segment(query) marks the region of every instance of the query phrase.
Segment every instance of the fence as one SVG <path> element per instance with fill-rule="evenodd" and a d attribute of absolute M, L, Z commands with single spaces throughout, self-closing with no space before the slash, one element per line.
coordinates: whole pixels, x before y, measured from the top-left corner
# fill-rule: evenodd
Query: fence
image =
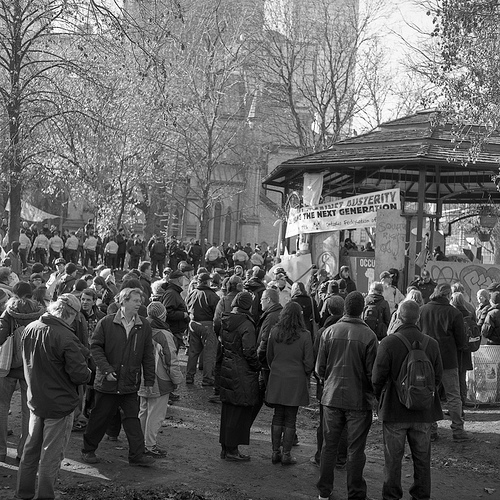
<path fill-rule="evenodd" d="M 478 404 L 495 404 L 500 405 L 500 378 L 499 374 L 500 364 L 500 346 L 492 345 L 482 345 L 478 351 L 472 354 L 473 370 L 467 372 L 467 377 L 468 399 Z"/>

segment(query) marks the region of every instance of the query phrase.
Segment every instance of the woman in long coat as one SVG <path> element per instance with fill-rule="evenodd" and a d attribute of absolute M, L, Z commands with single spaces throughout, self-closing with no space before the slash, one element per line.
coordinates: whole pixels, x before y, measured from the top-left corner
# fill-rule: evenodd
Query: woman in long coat
<path fill-rule="evenodd" d="M 223 314 L 221 340 L 223 356 L 220 377 L 220 397 L 222 404 L 220 430 L 221 458 L 237 462 L 250 460 L 249 456 L 241 454 L 238 448 L 239 444 L 248 445 L 253 417 L 252 413 L 254 405 L 258 402 L 259 392 L 259 386 L 258 375 L 260 367 L 256 352 L 256 342 L 255 327 L 250 311 L 253 301 L 252 295 L 247 292 L 241 292 L 236 295 L 231 305 L 232 309 L 229 314 Z"/>
<path fill-rule="evenodd" d="M 271 430 L 272 444 L 272 462 L 284 465 L 291 465 L 297 462 L 290 454 L 295 435 L 296 421 L 299 406 L 303 406 L 309 404 L 308 378 L 314 368 L 313 346 L 310 333 L 305 326 L 301 305 L 290 301 L 283 309 L 277 324 L 271 331 L 267 349 L 267 360 L 270 368 L 270 372 L 265 399 L 268 405 L 274 407 L 274 413 Z M 281 453 L 281 439 L 283 444 L 283 453 Z"/>

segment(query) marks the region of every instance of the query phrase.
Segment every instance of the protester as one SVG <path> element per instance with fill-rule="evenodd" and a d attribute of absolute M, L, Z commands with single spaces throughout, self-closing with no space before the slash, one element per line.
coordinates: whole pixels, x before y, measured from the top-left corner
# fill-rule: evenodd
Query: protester
<path fill-rule="evenodd" d="M 151 326 L 137 314 L 142 303 L 142 291 L 138 288 L 126 288 L 120 291 L 118 299 L 119 310 L 115 315 L 109 314 L 98 323 L 91 341 L 91 352 L 97 368 L 94 386 L 96 392 L 95 399 L 95 406 L 91 413 L 87 427 L 83 437 L 82 460 L 87 463 L 94 464 L 100 462 L 95 452 L 106 431 L 107 424 L 120 407 L 123 414 L 122 423 L 129 442 L 128 460 L 130 465 L 149 466 L 155 459 L 144 454 L 144 438 L 138 416 L 139 408 L 137 393 L 139 389 L 141 369 L 144 379 L 145 390 L 150 394 L 155 381 L 154 359 Z"/>
<path fill-rule="evenodd" d="M 350 292 L 344 302 L 345 315 L 335 324 L 326 329 L 321 337 L 315 371 L 324 386 L 321 402 L 324 411 L 323 420 L 324 439 L 320 462 L 320 476 L 317 484 L 320 494 L 320 500 L 327 500 L 333 491 L 334 479 L 334 470 L 339 443 L 344 427 L 347 427 L 348 454 L 347 471 L 348 469 L 347 483 L 348 497 L 354 499 L 366 499 L 367 486 L 363 474 L 364 466 L 366 461 L 365 450 L 367 436 L 372 423 L 372 406 L 373 390 L 371 382 L 372 367 L 376 356 L 378 343 L 375 334 L 360 318 L 364 307 L 364 298 L 360 292 Z"/>
<path fill-rule="evenodd" d="M 57 476 L 70 437 L 73 420 L 73 413 L 79 402 L 78 386 L 87 382 L 90 378 L 91 372 L 87 366 L 86 356 L 89 350 L 81 344 L 70 328 L 80 309 L 80 304 L 77 298 L 69 293 L 58 296 L 57 301 L 51 304 L 47 312 L 37 321 L 31 323 L 24 329 L 22 350 L 28 393 L 28 405 L 30 412 L 29 431 L 18 470 L 16 494 L 18 498 L 30 499 L 35 497 L 39 499 L 54 499 Z M 38 472 L 38 486 L 35 485 Z"/>
<path fill-rule="evenodd" d="M 424 335 L 416 325 L 419 317 L 419 307 L 415 302 L 406 300 L 400 304 L 399 313 L 401 324 L 394 333 L 381 341 L 373 369 L 372 379 L 375 395 L 379 401 L 378 415 L 383 425 L 384 455 L 385 455 L 384 482 L 382 490 L 382 499 L 400 499 L 404 497 L 401 482 L 401 471 L 406 439 L 410 448 L 414 470 L 413 483 L 409 490 L 410 498 L 421 499 L 431 499 L 431 423 L 443 418 L 438 392 L 434 391 L 430 404 L 419 410 L 410 410 L 400 402 L 396 385 L 400 371 L 409 352 L 400 336 L 404 337 L 412 347 L 417 342 L 422 349 L 426 338 L 428 343 L 424 350 L 431 364 L 434 374 L 434 388 L 438 387 L 441 380 L 443 368 L 437 341 Z"/>
<path fill-rule="evenodd" d="M 160 302 L 153 302 L 147 306 L 148 315 L 147 320 L 151 324 L 156 376 L 152 391 L 146 386 L 143 378 L 138 394 L 140 398 L 140 408 L 139 417 L 145 440 L 145 454 L 154 458 L 162 458 L 166 456 L 166 452 L 157 445 L 157 436 L 168 407 L 169 397 L 170 392 L 176 389 L 183 379 L 176 353 L 176 347 L 173 335 L 165 322 L 166 310 Z"/>
<path fill-rule="evenodd" d="M 310 334 L 305 326 L 302 310 L 299 304 L 291 302 L 284 307 L 276 324 L 271 330 L 267 347 L 267 361 L 270 371 L 265 398 L 266 403 L 274 408 L 271 432 L 272 442 L 272 463 L 276 464 L 280 462 L 284 465 L 291 465 L 296 463 L 296 459 L 291 456 L 291 449 L 294 441 L 296 428 L 296 420 L 299 406 L 309 405 L 309 376 L 314 368 L 313 346 Z M 283 447 L 281 452 L 281 442 Z"/>
<path fill-rule="evenodd" d="M 221 367 L 220 388 L 220 398 L 222 403 L 219 441 L 222 447 L 221 458 L 230 461 L 239 462 L 251 460 L 249 456 L 240 453 L 238 445 L 249 445 L 250 429 L 252 422 L 253 406 L 258 402 L 259 390 L 258 374 L 260 367 L 255 348 L 256 343 L 254 323 L 250 311 L 253 299 L 248 292 L 239 292 L 233 300 L 231 312 L 223 317 L 222 324 L 221 342 L 223 347 L 223 358 Z"/>

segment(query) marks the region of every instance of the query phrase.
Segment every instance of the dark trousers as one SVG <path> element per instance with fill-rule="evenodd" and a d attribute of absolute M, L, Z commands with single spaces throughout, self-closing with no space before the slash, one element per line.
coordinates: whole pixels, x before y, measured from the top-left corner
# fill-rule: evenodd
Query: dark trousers
<path fill-rule="evenodd" d="M 49 266 L 52 266 L 53 262 L 61 256 L 61 253 L 55 251 L 50 248 L 49 251 Z"/>
<path fill-rule="evenodd" d="M 129 446 L 129 453 L 128 458 L 131 463 L 141 458 L 144 452 L 144 437 L 138 416 L 139 410 L 139 400 L 137 393 L 127 394 L 108 394 L 96 391 L 95 398 L 95 406 L 90 415 L 90 418 L 85 432 L 83 438 L 84 443 L 82 451 L 87 452 L 95 451 L 98 447 L 105 433 L 110 420 L 115 416 L 118 409 L 122 409 L 122 424 L 128 440 Z"/>
<path fill-rule="evenodd" d="M 296 420 L 299 406 L 295 406 L 275 405 L 273 418 L 272 421 L 272 425 L 274 426 L 290 428 L 295 430 L 296 426 Z"/>
<path fill-rule="evenodd" d="M 334 468 L 336 463 L 339 444 L 343 430 L 347 427 L 348 458 L 347 465 L 347 487 L 349 500 L 366 500 L 367 485 L 363 477 L 363 473 L 366 460 L 365 449 L 367 437 L 372 421 L 372 410 L 349 410 L 327 406 L 323 406 L 323 445 L 321 453 L 320 470 L 320 477 L 317 486 L 322 497 L 329 497 L 333 490 L 334 476 Z"/>
<path fill-rule="evenodd" d="M 346 464 L 347 460 L 347 427 L 345 427 L 341 435 L 337 452 L 336 466 L 342 466 Z M 317 464 L 321 463 L 320 462 L 321 452 L 323 444 L 323 405 L 319 404 L 319 424 L 317 430 L 317 450 L 314 457 Z"/>
<path fill-rule="evenodd" d="M 83 263 L 82 264 L 85 268 L 89 263 L 89 261 L 92 268 L 96 267 L 97 263 L 95 250 L 85 250 L 85 254 Z"/>
<path fill-rule="evenodd" d="M 27 249 L 19 249 L 20 258 L 22 263 L 23 271 L 26 267 L 27 269 L 27 256 L 28 252 Z"/>
<path fill-rule="evenodd" d="M 160 277 L 162 277 L 164 268 L 165 257 L 152 257 L 151 259 L 152 275 L 155 276 L 157 270 Z"/>
<path fill-rule="evenodd" d="M 66 252 L 67 256 L 66 258 L 67 262 L 71 262 L 75 264 L 77 264 L 78 260 L 78 250 L 71 249 L 67 249 Z"/>
<path fill-rule="evenodd" d="M 124 268 L 125 258 L 126 253 L 118 253 L 117 256 L 117 260 L 116 267 L 121 270 L 125 269 Z"/>
<path fill-rule="evenodd" d="M 410 496 L 413 500 L 429 500 L 431 492 L 431 471 L 430 467 L 431 451 L 431 423 L 407 423 L 383 422 L 384 452 L 385 456 L 384 481 L 382 492 L 383 500 L 398 500 L 404 497 L 401 482 L 401 469 L 406 439 L 408 441 L 412 456 L 414 471 L 414 481 L 409 490 Z"/>

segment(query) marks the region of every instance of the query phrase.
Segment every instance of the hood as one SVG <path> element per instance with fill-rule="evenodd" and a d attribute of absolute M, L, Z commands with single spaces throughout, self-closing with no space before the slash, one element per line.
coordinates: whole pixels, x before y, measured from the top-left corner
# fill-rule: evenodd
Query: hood
<path fill-rule="evenodd" d="M 66 274 L 62 277 L 61 282 L 62 283 L 68 283 L 72 281 L 76 281 L 76 277 L 74 276 L 68 275 Z"/>
<path fill-rule="evenodd" d="M 232 331 L 236 329 L 240 326 L 246 321 L 253 321 L 251 317 L 249 316 L 247 312 L 240 312 L 237 308 L 233 308 L 233 310 L 229 313 L 224 313 L 222 316 L 222 328 L 228 331 Z"/>
<path fill-rule="evenodd" d="M 251 277 L 245 284 L 245 288 L 248 290 L 253 291 L 260 289 L 265 289 L 265 286 L 262 281 L 255 277 Z"/>
<path fill-rule="evenodd" d="M 6 303 L 6 312 L 13 318 L 19 320 L 33 320 L 37 319 L 45 312 L 45 308 L 37 302 L 31 299 L 25 298 L 21 298 L 13 297 Z"/>
<path fill-rule="evenodd" d="M 371 293 L 372 294 L 368 294 L 365 299 L 365 305 L 372 305 L 380 303 L 383 299 L 384 301 L 384 296 L 382 295 Z"/>

